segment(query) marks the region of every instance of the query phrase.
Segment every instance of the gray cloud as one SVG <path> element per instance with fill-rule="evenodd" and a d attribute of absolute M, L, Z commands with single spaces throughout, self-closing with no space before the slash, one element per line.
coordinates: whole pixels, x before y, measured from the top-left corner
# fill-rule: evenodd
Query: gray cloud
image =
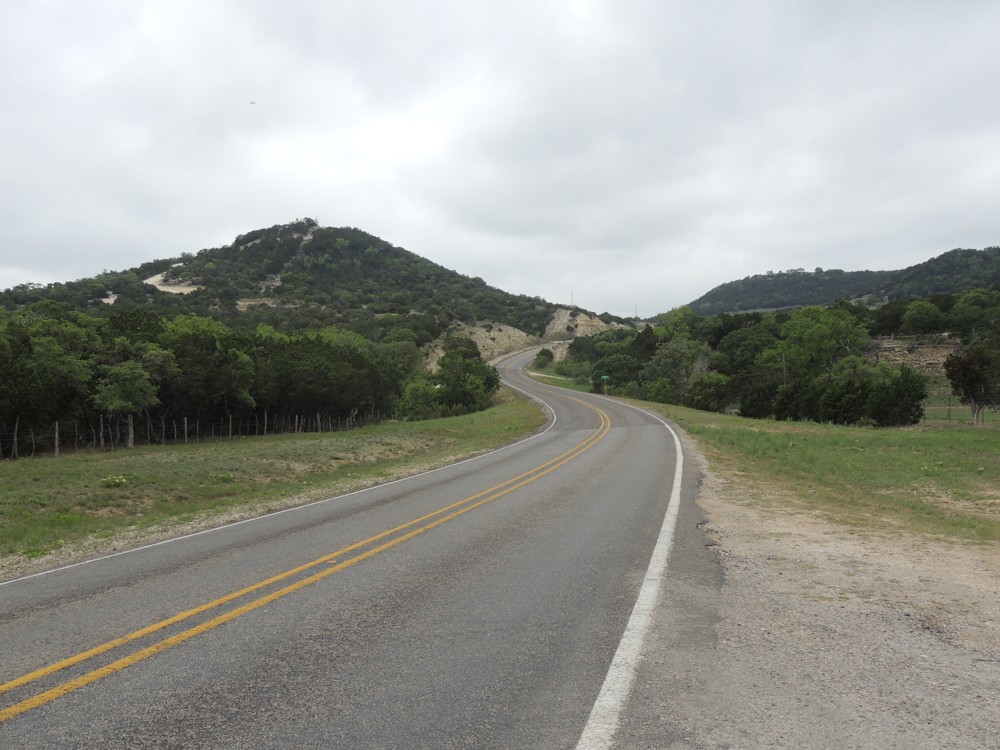
<path fill-rule="evenodd" d="M 687 1 L 411 3 L 227 2 L 128 3 L 109 0 L 59 8 L 35 3 L 10 11 L 0 35 L 0 134 L 8 145 L 0 181 L 0 285 L 72 279 L 229 242 L 238 233 L 308 215 L 324 224 L 358 226 L 430 259 L 505 289 L 621 314 L 654 314 L 685 303 L 720 283 L 751 274 L 796 267 L 902 268 L 954 248 L 1000 244 L 1000 221 L 993 206 L 1000 182 L 1000 103 L 992 94 L 1000 8 L 989 2 L 826 3 L 776 2 L 720 6 Z"/>

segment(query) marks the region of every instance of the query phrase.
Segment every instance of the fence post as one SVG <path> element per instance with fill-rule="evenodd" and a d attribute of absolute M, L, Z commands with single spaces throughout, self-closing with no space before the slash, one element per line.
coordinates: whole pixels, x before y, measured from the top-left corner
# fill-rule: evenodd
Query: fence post
<path fill-rule="evenodd" d="M 55 423 L 55 445 L 54 454 L 57 459 L 59 456 L 59 424 L 58 419 Z"/>
<path fill-rule="evenodd" d="M 188 420 L 186 415 L 183 420 L 184 430 L 184 443 L 187 444 L 188 442 Z"/>

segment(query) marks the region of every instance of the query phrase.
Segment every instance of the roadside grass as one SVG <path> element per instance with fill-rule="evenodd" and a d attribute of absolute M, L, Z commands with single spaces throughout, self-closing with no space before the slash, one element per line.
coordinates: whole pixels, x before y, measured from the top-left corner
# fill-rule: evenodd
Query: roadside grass
<path fill-rule="evenodd" d="M 245 507 L 264 514 L 278 505 L 316 500 L 382 482 L 506 445 L 537 430 L 546 419 L 537 406 L 504 387 L 490 410 L 465 416 L 419 422 L 393 422 L 345 432 L 300 434 L 208 441 L 184 445 L 146 446 L 112 452 L 94 451 L 0 462 L 0 555 L 19 554 L 33 558 L 88 537 L 109 538 L 123 530 L 184 523 L 209 514 Z"/>
<path fill-rule="evenodd" d="M 882 530 L 896 529 L 979 542 L 994 542 L 1000 538 L 1000 431 L 952 423 L 929 423 L 909 428 L 879 429 L 747 419 L 735 416 L 710 413 L 676 406 L 642 402 L 642 406 L 658 412 L 677 423 L 696 440 L 716 470 L 746 485 L 760 505 L 790 503 L 797 508 L 815 511 L 844 524 Z"/>

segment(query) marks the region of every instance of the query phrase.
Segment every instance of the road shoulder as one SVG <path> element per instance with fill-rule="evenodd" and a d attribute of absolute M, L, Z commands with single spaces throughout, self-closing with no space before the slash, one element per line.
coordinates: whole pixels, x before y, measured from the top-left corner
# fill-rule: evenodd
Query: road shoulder
<path fill-rule="evenodd" d="M 675 550 L 653 632 L 615 745 L 620 748 L 748 748 L 779 747 L 980 748 L 992 746 L 1000 734 L 1000 555 L 996 546 L 976 546 L 889 533 L 872 534 L 837 526 L 816 516 L 784 509 L 774 498 L 753 497 L 733 478 L 714 475 L 690 439 L 684 438 L 689 465 L 700 465 L 698 504 L 678 525 L 698 525 L 702 549 Z"/>

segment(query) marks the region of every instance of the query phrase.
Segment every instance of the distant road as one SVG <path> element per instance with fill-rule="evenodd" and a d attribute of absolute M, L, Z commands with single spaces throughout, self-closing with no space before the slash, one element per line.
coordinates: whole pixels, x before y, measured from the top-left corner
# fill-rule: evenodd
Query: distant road
<path fill-rule="evenodd" d="M 629 684 L 621 671 L 601 690 L 644 580 L 674 489 L 675 442 L 662 421 L 611 400 L 540 386 L 518 371 L 531 355 L 520 355 L 500 366 L 505 381 L 539 398 L 554 417 L 544 432 L 506 449 L 418 477 L 52 573 L 0 585 L 0 748 L 575 748 L 600 694 L 604 703 L 587 730 L 599 738 L 616 692 Z"/>

